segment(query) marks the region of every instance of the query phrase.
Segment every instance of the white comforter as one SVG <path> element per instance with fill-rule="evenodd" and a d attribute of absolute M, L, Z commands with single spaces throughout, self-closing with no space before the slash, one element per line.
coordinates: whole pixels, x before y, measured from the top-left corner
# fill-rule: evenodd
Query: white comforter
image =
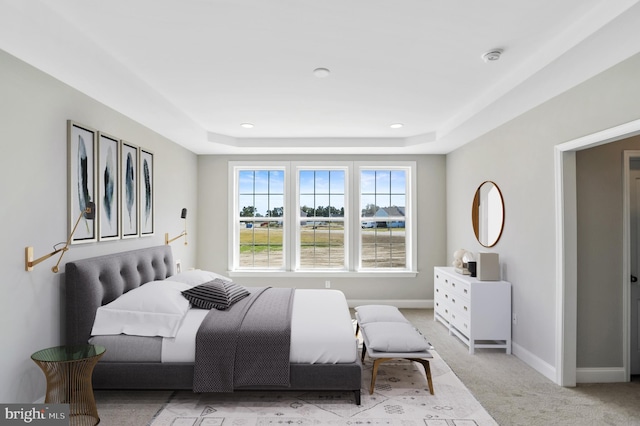
<path fill-rule="evenodd" d="M 292 315 L 290 359 L 291 363 L 351 363 L 356 360 L 357 352 L 354 331 L 346 300 L 342 292 L 335 290 L 296 289 L 294 297 Z M 162 362 L 195 362 L 195 336 L 200 324 L 209 311 L 200 309 L 190 309 L 183 321 L 175 338 L 163 338 L 162 349 Z"/>

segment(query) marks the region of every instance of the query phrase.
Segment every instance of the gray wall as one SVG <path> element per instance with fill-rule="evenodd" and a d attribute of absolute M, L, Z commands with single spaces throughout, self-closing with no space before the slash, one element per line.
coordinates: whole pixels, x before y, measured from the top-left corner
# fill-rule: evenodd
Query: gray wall
<path fill-rule="evenodd" d="M 445 193 L 445 157 L 441 155 L 397 156 L 319 156 L 276 156 L 273 160 L 293 161 L 298 160 L 371 161 L 390 160 L 396 161 L 411 160 L 417 162 L 418 224 L 418 275 L 414 278 L 392 278 L 324 277 L 305 278 L 298 276 L 254 278 L 238 277 L 233 280 L 248 285 L 264 285 L 303 288 L 324 288 L 325 279 L 330 278 L 332 287 L 343 291 L 349 300 L 433 300 L 433 267 L 444 263 L 446 255 L 444 251 L 446 236 Z M 270 156 L 199 156 L 198 198 L 200 205 L 198 259 L 198 264 L 203 268 L 226 274 L 228 263 L 227 258 L 228 237 L 227 233 L 228 215 L 232 209 L 228 204 L 228 162 L 239 160 L 268 161 Z"/>
<path fill-rule="evenodd" d="M 0 402 L 32 402 L 44 396 L 45 381 L 42 373 L 29 357 L 36 350 L 65 343 L 62 324 L 64 308 L 61 298 L 63 292 L 64 266 L 59 274 L 53 274 L 50 269 L 57 259 L 50 259 L 36 266 L 32 273 L 24 270 L 24 249 L 33 245 L 36 259 L 52 250 L 52 245 L 67 239 L 67 176 L 66 121 L 70 119 L 144 147 L 155 153 L 155 179 L 156 235 L 145 238 L 75 245 L 66 253 L 63 262 L 75 259 L 163 244 L 165 232 L 178 234 L 182 229 L 180 208 L 189 207 L 190 230 L 194 231 L 189 247 L 174 243 L 174 256 L 182 260 L 184 267 L 195 266 L 197 207 L 197 156 L 155 133 L 7 54 L 0 50 L 0 167 L 1 221 L 0 269 L 4 272 L 0 284 L 0 312 L 2 348 L 0 352 Z"/>
<path fill-rule="evenodd" d="M 578 266 L 578 319 L 577 328 L 578 340 L 577 366 L 584 368 L 607 366 L 622 367 L 623 363 L 621 348 L 623 344 L 622 327 L 622 291 L 623 231 L 622 227 L 623 207 L 623 150 L 640 150 L 640 135 L 628 139 L 580 151 L 576 155 L 578 248 L 577 252 Z M 612 348 L 612 350 L 601 350 L 601 348 Z"/>
<path fill-rule="evenodd" d="M 491 251 L 499 253 L 504 272 L 504 278 L 512 283 L 513 310 L 518 316 L 518 324 L 513 327 L 514 352 L 529 361 L 535 360 L 537 369 L 555 369 L 555 312 L 556 272 L 555 253 L 554 146 L 567 141 L 640 118 L 640 55 L 636 55 L 496 129 L 471 143 L 447 155 L 447 252 L 450 262 L 452 251 L 461 247 L 475 251 L 484 250 L 475 240 L 470 221 L 470 207 L 475 189 L 483 180 L 494 180 L 500 187 L 505 198 L 506 220 L 504 232 L 500 241 Z M 584 350 L 592 351 L 591 360 L 597 360 L 599 367 L 617 367 L 621 358 L 621 346 L 583 347 L 584 341 L 578 341 L 578 353 Z M 614 318 L 619 315 L 614 304 L 602 304 L 596 311 L 599 318 Z M 589 284 L 580 282 L 580 289 Z"/>

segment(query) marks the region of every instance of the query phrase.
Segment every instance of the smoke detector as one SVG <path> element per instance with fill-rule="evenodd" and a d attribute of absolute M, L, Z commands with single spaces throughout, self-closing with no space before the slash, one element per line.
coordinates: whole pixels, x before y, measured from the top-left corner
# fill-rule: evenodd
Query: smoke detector
<path fill-rule="evenodd" d="M 314 76 L 318 78 L 324 78 L 330 75 L 330 70 L 327 68 L 315 68 L 313 72 Z"/>
<path fill-rule="evenodd" d="M 495 49 L 485 53 L 481 56 L 485 63 L 486 62 L 493 62 L 499 60 L 503 51 L 502 49 Z"/>

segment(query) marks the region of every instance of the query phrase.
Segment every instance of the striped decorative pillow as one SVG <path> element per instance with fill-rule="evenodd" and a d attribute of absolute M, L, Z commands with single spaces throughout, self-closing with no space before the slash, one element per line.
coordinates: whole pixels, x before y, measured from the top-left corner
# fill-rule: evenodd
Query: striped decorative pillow
<path fill-rule="evenodd" d="M 227 281 L 217 278 L 213 280 L 184 291 L 182 291 L 183 296 L 195 307 L 206 309 L 216 309 L 223 310 L 228 308 L 233 304 L 250 294 L 245 287 L 239 285 L 231 281 Z"/>

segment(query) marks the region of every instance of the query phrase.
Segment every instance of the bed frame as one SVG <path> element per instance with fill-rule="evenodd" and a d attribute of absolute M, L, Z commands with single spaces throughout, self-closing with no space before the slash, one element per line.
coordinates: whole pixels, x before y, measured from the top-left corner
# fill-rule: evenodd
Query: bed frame
<path fill-rule="evenodd" d="M 167 278 L 173 274 L 173 258 L 170 246 L 164 245 L 79 260 L 67 263 L 65 276 L 66 286 L 66 344 L 86 344 L 91 336 L 91 332 L 97 308 L 112 301 L 124 293 L 148 282 Z M 193 363 L 144 363 L 108 362 L 100 361 L 95 367 L 93 375 L 94 389 L 192 389 L 194 367 Z M 357 356 L 356 362 L 348 364 L 291 364 L 290 377 L 291 387 L 254 387 L 241 389 L 262 390 L 305 390 L 350 391 L 354 392 L 356 405 L 360 405 L 360 396 L 362 365 Z"/>

